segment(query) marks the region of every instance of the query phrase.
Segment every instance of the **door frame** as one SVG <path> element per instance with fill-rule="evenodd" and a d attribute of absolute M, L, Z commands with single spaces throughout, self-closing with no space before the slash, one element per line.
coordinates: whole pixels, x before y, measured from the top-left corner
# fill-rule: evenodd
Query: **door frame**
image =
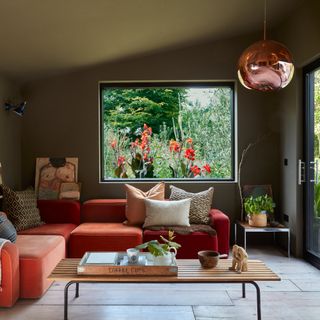
<path fill-rule="evenodd" d="M 314 123 L 314 112 L 310 112 L 311 105 L 310 103 L 311 99 L 314 99 L 314 93 L 309 84 L 308 74 L 318 68 L 320 68 L 320 57 L 314 61 L 310 63 L 303 68 L 303 105 L 305 109 L 303 113 L 304 117 L 304 124 L 303 128 L 304 138 L 303 154 L 305 162 L 305 183 L 303 193 L 303 237 L 303 254 L 305 259 L 313 265 L 320 269 L 320 258 L 310 253 L 307 249 L 307 236 L 308 218 L 308 214 L 313 208 L 311 201 L 308 201 L 308 194 L 313 195 L 311 188 L 310 181 L 311 177 L 309 165 L 312 160 L 314 156 L 311 152 L 314 148 L 314 139 L 310 139 L 309 134 L 310 136 L 310 123 Z"/>

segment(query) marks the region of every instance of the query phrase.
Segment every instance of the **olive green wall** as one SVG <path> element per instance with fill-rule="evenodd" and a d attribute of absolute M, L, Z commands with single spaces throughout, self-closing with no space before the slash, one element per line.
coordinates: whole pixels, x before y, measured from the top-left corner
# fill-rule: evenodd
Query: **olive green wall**
<path fill-rule="evenodd" d="M 98 81 L 107 80 L 209 80 L 228 80 L 236 78 L 236 67 L 238 58 L 244 48 L 260 37 L 258 35 L 253 37 L 237 38 L 209 44 L 195 46 L 174 51 L 155 54 L 88 68 L 72 74 L 58 76 L 34 82 L 25 87 L 24 91 L 27 96 L 29 106 L 23 122 L 22 155 L 23 185 L 34 183 L 34 167 L 36 157 L 47 156 L 79 156 L 79 179 L 83 184 L 82 199 L 97 198 L 121 198 L 125 197 L 122 183 L 99 183 L 98 104 Z M 277 202 L 278 202 L 280 181 L 279 176 L 279 120 L 274 115 L 273 107 L 268 102 L 268 94 L 248 91 L 238 84 L 237 89 L 238 117 L 238 133 L 239 153 L 249 143 L 255 141 L 257 137 L 265 133 L 271 133 L 271 136 L 249 152 L 242 172 L 244 184 L 272 184 Z M 239 201 L 236 183 L 215 183 L 214 207 L 224 210 L 232 219 L 239 218 Z M 200 191 L 212 185 L 207 183 L 179 183 L 180 187 L 193 191 Z M 138 187 L 146 190 L 151 184 L 137 183 Z"/>
<path fill-rule="evenodd" d="M 19 188 L 21 180 L 21 129 L 22 119 L 14 113 L 5 111 L 3 107 L 5 102 L 9 100 L 15 101 L 19 100 L 19 93 L 16 85 L 12 82 L 5 78 L 0 76 L 0 161 L 2 165 L 3 177 L 3 182 L 14 188 Z"/>

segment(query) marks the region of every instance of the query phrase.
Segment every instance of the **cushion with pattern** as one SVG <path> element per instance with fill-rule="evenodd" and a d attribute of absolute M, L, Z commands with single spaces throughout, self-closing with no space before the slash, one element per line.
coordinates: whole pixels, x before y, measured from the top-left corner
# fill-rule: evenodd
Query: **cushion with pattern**
<path fill-rule="evenodd" d="M 41 220 L 39 210 L 37 207 L 37 201 L 36 196 L 34 190 L 30 188 L 22 191 L 13 191 L 8 187 L 2 184 L 3 196 L 3 210 L 7 214 L 9 219 L 15 227 L 17 231 L 19 231 L 35 227 L 44 224 Z"/>
<path fill-rule="evenodd" d="M 196 193 L 188 192 L 184 190 L 171 185 L 170 188 L 171 189 L 170 200 L 180 200 L 184 199 L 191 198 L 190 212 L 189 213 L 190 224 L 210 224 L 209 212 L 211 208 L 213 196 L 214 189 L 215 188 L 211 187 L 207 190 Z"/>
<path fill-rule="evenodd" d="M 4 212 L 0 212 L 0 238 L 6 239 L 12 242 L 15 242 L 17 237 L 17 232 L 13 225 L 7 217 L 5 213 Z"/>

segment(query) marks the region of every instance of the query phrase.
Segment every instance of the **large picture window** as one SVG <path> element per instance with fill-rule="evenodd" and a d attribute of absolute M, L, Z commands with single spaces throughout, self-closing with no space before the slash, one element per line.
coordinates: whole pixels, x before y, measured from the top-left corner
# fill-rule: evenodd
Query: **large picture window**
<path fill-rule="evenodd" d="M 115 179 L 130 180 L 142 179 L 181 180 L 220 180 L 233 181 L 235 176 L 234 158 L 235 150 L 234 136 L 235 132 L 235 98 L 233 82 L 156 82 L 145 83 L 140 82 L 100 83 L 100 91 L 101 181 L 110 181 Z"/>

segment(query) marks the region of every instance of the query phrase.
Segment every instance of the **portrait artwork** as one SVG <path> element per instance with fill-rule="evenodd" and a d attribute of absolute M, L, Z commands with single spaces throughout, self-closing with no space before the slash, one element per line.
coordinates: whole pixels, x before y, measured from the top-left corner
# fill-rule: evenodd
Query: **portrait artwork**
<path fill-rule="evenodd" d="M 36 158 L 36 166 L 35 189 L 39 200 L 40 199 L 60 199 L 61 186 L 65 183 L 77 183 L 78 179 L 78 158 Z"/>

